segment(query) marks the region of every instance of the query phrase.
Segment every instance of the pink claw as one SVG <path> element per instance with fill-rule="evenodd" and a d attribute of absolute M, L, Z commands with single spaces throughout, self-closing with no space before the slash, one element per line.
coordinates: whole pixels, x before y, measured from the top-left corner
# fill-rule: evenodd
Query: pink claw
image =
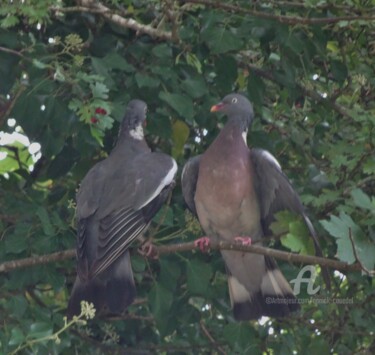
<path fill-rule="evenodd" d="M 250 237 L 239 237 L 239 236 L 234 238 L 235 242 L 237 242 L 244 246 L 250 246 L 252 243 L 252 241 Z"/>
<path fill-rule="evenodd" d="M 202 251 L 200 252 L 205 252 L 209 250 L 210 242 L 210 238 L 208 237 L 202 237 L 198 239 L 194 242 L 194 245 L 195 247 L 200 249 Z"/>
<path fill-rule="evenodd" d="M 139 249 L 139 253 L 144 256 L 151 259 L 158 259 L 158 253 L 157 248 L 153 245 L 151 241 L 146 241 Z"/>

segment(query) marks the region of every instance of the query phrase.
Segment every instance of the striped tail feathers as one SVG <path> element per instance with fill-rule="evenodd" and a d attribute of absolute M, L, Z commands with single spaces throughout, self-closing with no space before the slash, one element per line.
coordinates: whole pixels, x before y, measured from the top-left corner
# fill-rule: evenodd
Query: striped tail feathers
<path fill-rule="evenodd" d="M 136 289 L 130 262 L 129 250 L 119 258 L 106 270 L 101 274 L 91 279 L 82 279 L 78 274 L 75 282 L 72 291 L 68 306 L 67 313 L 68 318 L 81 314 L 81 301 L 86 301 L 94 304 L 97 315 L 123 314 L 129 305 L 133 302 L 136 295 Z"/>
<path fill-rule="evenodd" d="M 257 319 L 263 316 L 267 316 L 277 318 L 286 317 L 292 312 L 297 311 L 300 307 L 296 298 L 289 284 L 277 266 L 274 260 L 268 257 L 258 256 L 256 258 L 263 258 L 265 267 L 261 270 L 256 271 L 263 273 L 256 278 L 251 281 L 259 281 L 246 285 L 241 283 L 237 277 L 232 274 L 228 267 L 228 283 L 230 296 L 234 317 L 237 321 L 241 321 L 253 319 Z M 249 270 L 257 270 L 255 269 L 246 269 Z"/>

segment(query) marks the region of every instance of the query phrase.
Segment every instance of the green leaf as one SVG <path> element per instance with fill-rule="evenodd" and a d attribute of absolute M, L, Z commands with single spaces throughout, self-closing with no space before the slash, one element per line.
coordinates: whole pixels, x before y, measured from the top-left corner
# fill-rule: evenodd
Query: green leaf
<path fill-rule="evenodd" d="M 256 339 L 256 335 L 254 331 L 248 323 L 244 322 L 242 323 L 230 323 L 225 326 L 223 331 L 224 339 L 232 346 L 235 351 L 239 351 L 243 354 L 256 354 L 261 352 L 257 344 Z"/>
<path fill-rule="evenodd" d="M 28 303 L 25 298 L 24 296 L 20 296 L 14 295 L 14 296 L 10 298 L 8 303 L 6 306 L 7 309 L 10 313 L 13 316 L 17 318 L 21 318 L 24 314 L 28 307 Z"/>
<path fill-rule="evenodd" d="M 342 84 L 344 82 L 348 75 L 348 71 L 347 68 L 344 63 L 341 62 L 336 60 L 333 60 L 331 63 L 331 70 L 334 77 L 338 82 Z"/>
<path fill-rule="evenodd" d="M 308 255 L 314 255 L 314 245 L 312 237 L 309 236 L 306 228 L 301 221 L 297 221 L 299 222 L 292 223 L 290 226 L 291 230 L 292 231 L 285 236 L 281 237 L 281 241 L 282 245 L 288 248 L 292 251 L 298 253 Z"/>
<path fill-rule="evenodd" d="M 353 263 L 355 260 L 351 243 L 349 237 L 349 231 L 351 230 L 352 236 L 354 231 L 360 229 L 352 220 L 350 217 L 343 212 L 341 212 L 339 217 L 332 215 L 329 221 L 325 220 L 319 221 L 322 225 L 332 236 L 336 238 L 337 248 L 337 255 L 340 260 L 350 263 Z"/>
<path fill-rule="evenodd" d="M 11 346 L 18 345 L 22 343 L 25 339 L 25 336 L 22 331 L 19 327 L 13 327 L 11 331 L 11 336 L 8 344 Z"/>
<path fill-rule="evenodd" d="M 108 87 L 112 88 L 116 85 L 115 82 L 112 77 L 110 70 L 110 68 L 104 60 L 100 58 L 97 58 L 93 57 L 92 59 L 91 57 L 92 65 L 96 73 L 103 77 L 103 78 L 105 82 Z"/>
<path fill-rule="evenodd" d="M 95 84 L 91 86 L 92 93 L 94 98 L 100 98 L 105 100 L 108 99 L 108 94 L 109 90 L 106 85 L 100 82 L 95 82 Z"/>
<path fill-rule="evenodd" d="M 101 146 L 103 146 L 103 142 L 104 132 L 101 130 L 93 126 L 90 126 L 90 132 L 93 137 L 98 143 Z"/>
<path fill-rule="evenodd" d="M 237 62 L 232 56 L 228 55 L 220 55 L 215 62 L 216 72 L 217 76 L 215 80 L 218 86 L 221 90 L 226 91 L 230 90 L 234 84 L 237 79 Z"/>
<path fill-rule="evenodd" d="M 308 345 L 309 353 L 311 350 L 311 354 L 328 354 L 331 352 L 329 343 L 322 337 L 321 336 L 317 338 L 314 338 L 312 342 Z"/>
<path fill-rule="evenodd" d="M 55 268 L 48 268 L 45 272 L 45 283 L 47 283 L 52 286 L 53 289 L 57 292 L 61 290 L 63 288 L 66 281 L 65 275 L 58 273 Z"/>
<path fill-rule="evenodd" d="M 145 259 L 144 257 L 136 254 L 137 255 L 132 255 L 131 260 L 132 269 L 134 273 L 134 277 L 136 278 L 139 276 L 141 280 L 143 277 L 143 275 L 139 275 L 138 275 L 138 274 L 143 272 L 146 268 L 146 264 Z"/>
<path fill-rule="evenodd" d="M 190 130 L 186 123 L 180 120 L 177 120 L 173 123 L 172 128 L 172 141 L 173 139 L 172 156 L 176 159 L 178 159 L 183 153 L 185 144 L 189 136 L 190 132 Z"/>
<path fill-rule="evenodd" d="M 207 86 L 204 80 L 201 76 L 197 77 L 191 78 L 185 80 L 181 82 L 181 88 L 191 97 L 195 99 L 199 98 L 206 94 L 207 94 L 208 91 Z"/>
<path fill-rule="evenodd" d="M 336 41 L 328 41 L 327 44 L 327 49 L 332 52 L 335 53 L 337 53 L 339 50 L 338 42 Z"/>
<path fill-rule="evenodd" d="M 162 44 L 156 45 L 152 50 L 153 55 L 154 55 L 159 58 L 170 58 L 172 55 L 172 50 L 170 46 L 168 44 L 164 43 Z"/>
<path fill-rule="evenodd" d="M 150 291 L 149 295 L 149 299 L 151 310 L 155 317 L 159 318 L 163 318 L 165 313 L 170 309 L 172 302 L 173 296 L 171 292 L 159 283 L 155 283 Z"/>
<path fill-rule="evenodd" d="M 375 172 L 375 158 L 371 157 L 370 157 L 364 162 L 363 167 L 363 172 L 367 174 L 374 174 Z"/>
<path fill-rule="evenodd" d="M 287 211 L 281 211 L 275 214 L 275 220 L 270 227 L 273 234 L 278 235 L 282 235 L 280 239 L 283 246 L 284 246 L 295 252 L 303 254 L 310 255 L 314 254 L 314 245 L 313 240 L 309 233 L 308 229 L 305 223 L 300 216 L 296 216 L 293 212 Z"/>
<path fill-rule="evenodd" d="M 128 73 L 131 73 L 135 71 L 135 69 L 132 65 L 128 63 L 124 57 L 115 52 L 112 52 L 108 54 L 103 58 L 103 62 L 107 65 L 109 69 L 116 69 L 121 70 Z"/>
<path fill-rule="evenodd" d="M 148 298 L 150 306 L 151 311 L 154 316 L 156 322 L 161 333 L 163 333 L 168 329 L 169 325 L 170 327 L 168 314 L 172 304 L 173 300 L 173 293 L 169 290 L 159 283 L 154 283 L 154 284 L 149 293 Z"/>
<path fill-rule="evenodd" d="M 160 83 L 160 80 L 151 76 L 139 73 L 136 73 L 135 77 L 138 87 L 141 88 L 145 87 L 154 88 L 158 87 Z"/>
<path fill-rule="evenodd" d="M 0 160 L 0 174 L 8 173 L 18 169 L 19 167 L 19 165 L 17 161 L 13 156 L 13 154 L 9 154 L 7 149 L 4 149 L 0 148 L 0 153 L 6 154 L 4 158 Z"/>
<path fill-rule="evenodd" d="M 187 64 L 195 68 L 199 74 L 202 74 L 202 64 L 198 57 L 193 53 L 190 52 L 186 54 L 186 60 Z M 177 62 L 177 59 L 176 60 Z"/>
<path fill-rule="evenodd" d="M 53 159 L 49 167 L 46 174 L 49 178 L 54 179 L 64 175 L 70 171 L 73 166 L 79 159 L 79 155 L 77 151 L 70 145 L 65 145 L 61 152 Z"/>
<path fill-rule="evenodd" d="M 5 248 L 8 254 L 9 253 L 13 253 L 18 254 L 22 252 L 28 248 L 27 237 L 27 227 L 25 224 L 23 229 L 26 233 L 23 233 L 16 229 L 15 233 L 8 236 L 5 240 Z"/>
<path fill-rule="evenodd" d="M 361 208 L 370 210 L 373 213 L 375 213 L 375 200 L 374 198 L 370 199 L 370 198 L 367 194 L 366 195 L 362 189 L 356 188 L 351 191 L 351 195 L 353 199 L 355 205 Z"/>
<path fill-rule="evenodd" d="M 353 221 L 351 217 L 344 212 L 340 212 L 339 217 L 332 215 L 330 220 L 321 220 L 320 222 L 325 229 L 336 239 L 337 247 L 337 255 L 340 260 L 350 263 L 355 262 L 355 256 L 353 250 L 353 246 L 349 236 L 349 233 L 353 240 L 357 255 L 361 262 L 369 269 L 373 269 L 375 262 L 375 245 L 368 240 L 366 238 L 360 227 Z"/>
<path fill-rule="evenodd" d="M 263 100 L 265 89 L 265 85 L 261 77 L 256 75 L 250 74 L 250 76 L 248 80 L 247 90 L 249 94 L 249 96 L 254 103 L 255 104 L 260 106 L 263 104 Z"/>
<path fill-rule="evenodd" d="M 192 119 L 194 114 L 193 103 L 191 99 L 186 96 L 185 96 L 178 94 L 173 94 L 161 91 L 159 95 L 159 98 L 166 102 L 181 116 L 185 118 L 189 121 L 191 122 Z"/>
<path fill-rule="evenodd" d="M 166 226 L 172 226 L 174 225 L 174 221 L 173 220 L 174 216 L 173 209 L 169 206 L 163 206 L 158 212 L 153 219 L 154 222 L 161 225 Z"/>
<path fill-rule="evenodd" d="M 36 209 L 36 214 L 39 218 L 42 224 L 43 232 L 44 230 L 45 235 L 50 236 L 52 236 L 56 234 L 55 230 L 50 221 L 48 212 L 47 211 L 44 207 L 41 206 Z"/>
<path fill-rule="evenodd" d="M 213 275 L 213 270 L 211 265 L 207 263 L 201 262 L 203 261 L 193 259 L 188 262 L 187 267 L 187 285 L 190 292 L 197 295 L 209 296 L 210 285 L 210 281 Z"/>
<path fill-rule="evenodd" d="M 19 22 L 19 21 L 18 17 L 11 15 L 9 15 L 0 21 L 0 27 L 6 29 L 4 28 L 9 28 L 14 26 L 18 24 Z"/>
<path fill-rule="evenodd" d="M 33 59 L 32 61 L 33 65 L 39 69 L 44 69 L 48 67 L 48 65 L 42 62 L 37 59 Z"/>
<path fill-rule="evenodd" d="M 177 282 L 178 280 L 181 275 L 181 269 L 177 262 L 164 259 L 160 261 L 160 274 L 159 278 L 160 282 L 164 287 L 172 292 L 176 291 Z"/>
<path fill-rule="evenodd" d="M 213 54 L 220 54 L 240 49 L 243 45 L 243 41 L 237 36 L 229 30 L 225 29 L 224 27 L 220 27 L 212 26 L 213 27 L 208 27 L 202 31 L 201 37 L 203 41 L 205 41 Z"/>
<path fill-rule="evenodd" d="M 31 325 L 29 329 L 28 336 L 28 337 L 36 339 L 48 336 L 52 334 L 52 331 L 51 324 L 46 322 L 37 322 L 32 324 Z"/>
<path fill-rule="evenodd" d="M 275 214 L 275 220 L 271 225 L 270 227 L 273 234 L 277 235 L 281 235 L 287 233 L 289 230 L 289 225 L 295 221 L 296 217 L 292 212 L 288 211 L 284 210 L 286 211 L 281 211 Z"/>

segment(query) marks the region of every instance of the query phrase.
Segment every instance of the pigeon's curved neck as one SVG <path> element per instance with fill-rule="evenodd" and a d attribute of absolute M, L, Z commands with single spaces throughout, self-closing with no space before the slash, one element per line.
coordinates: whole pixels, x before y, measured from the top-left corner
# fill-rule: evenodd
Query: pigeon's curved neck
<path fill-rule="evenodd" d="M 240 114 L 230 116 L 227 125 L 230 126 L 236 126 L 240 128 L 241 132 L 247 132 L 252 122 L 252 118 L 250 115 Z"/>
<path fill-rule="evenodd" d="M 142 125 L 139 125 L 133 128 L 126 127 L 126 126 L 121 129 L 117 142 L 116 147 L 116 149 L 121 149 L 121 147 L 125 147 L 125 150 L 129 143 L 130 142 L 131 142 L 131 146 L 136 150 L 145 150 L 146 147 L 148 151 L 149 149 L 144 137 L 144 133 Z"/>
<path fill-rule="evenodd" d="M 144 133 L 142 125 L 141 125 L 136 126 L 136 127 L 129 130 L 129 134 L 133 139 L 138 140 L 143 140 L 144 138 Z"/>

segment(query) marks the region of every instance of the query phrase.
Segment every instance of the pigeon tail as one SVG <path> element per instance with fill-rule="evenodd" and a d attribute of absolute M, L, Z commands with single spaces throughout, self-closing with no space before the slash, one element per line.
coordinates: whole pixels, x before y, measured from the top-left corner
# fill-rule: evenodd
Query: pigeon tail
<path fill-rule="evenodd" d="M 136 290 L 131 267 L 129 251 L 126 251 L 124 255 L 119 258 L 102 274 L 90 280 L 84 281 L 77 275 L 68 305 L 67 314 L 68 318 L 81 314 L 81 301 L 86 301 L 94 304 L 97 315 L 110 314 L 123 314 L 129 305 L 133 302 L 136 295 Z"/>
<path fill-rule="evenodd" d="M 264 262 L 263 274 L 259 277 L 252 280 L 252 283 L 246 283 L 247 287 L 235 276 L 231 272 L 228 266 L 228 283 L 230 296 L 234 317 L 237 321 L 241 321 L 255 319 L 265 316 L 276 318 L 286 317 L 292 312 L 297 311 L 300 307 L 297 298 L 295 297 L 291 288 L 281 272 L 278 268 L 274 260 L 268 257 L 260 256 L 256 256 L 257 264 L 262 258 Z M 253 258 L 247 258 L 247 262 L 255 259 Z M 252 267 L 246 270 L 254 270 Z"/>

